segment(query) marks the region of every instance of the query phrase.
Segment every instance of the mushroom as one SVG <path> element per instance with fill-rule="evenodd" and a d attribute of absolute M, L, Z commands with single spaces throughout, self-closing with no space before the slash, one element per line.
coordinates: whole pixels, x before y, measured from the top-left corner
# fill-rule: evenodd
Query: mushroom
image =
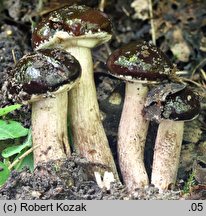
<path fill-rule="evenodd" d="M 67 111 L 68 101 L 67 92 L 79 81 L 81 73 L 81 67 L 77 60 L 71 55 L 63 50 L 55 49 L 44 49 L 24 56 L 16 65 L 10 76 L 6 83 L 7 87 L 6 86 L 8 98 L 21 102 L 24 104 L 31 104 L 32 108 L 32 136 L 34 149 L 34 161 L 35 165 L 40 162 L 64 158 L 70 155 L 70 148 L 67 133 Z M 38 146 L 38 148 L 34 147 Z"/>
<path fill-rule="evenodd" d="M 144 110 L 145 114 L 145 118 L 149 120 L 154 120 L 159 122 L 158 132 L 156 137 L 152 170 L 151 183 L 161 190 L 167 189 L 173 184 L 175 184 L 176 180 L 179 163 L 180 154 L 183 137 L 184 125 L 184 121 L 188 121 L 193 119 L 199 115 L 200 109 L 200 105 L 199 96 L 183 83 L 165 83 L 167 84 L 162 84 L 150 90 L 148 97 L 146 101 Z"/>
<path fill-rule="evenodd" d="M 45 17 L 41 21 L 34 30 L 32 38 L 33 43 L 33 47 L 37 50 L 41 48 L 56 47 L 60 47 L 73 55 L 80 62 L 82 69 L 82 74 L 80 82 L 69 92 L 69 103 L 70 101 L 69 111 L 74 147 L 75 151 L 86 158 L 91 162 L 98 163 L 105 165 L 117 176 L 116 167 L 102 123 L 96 94 L 96 90 L 93 75 L 93 65 L 91 53 L 91 48 L 106 42 L 111 39 L 111 23 L 106 14 L 95 9 L 92 9 L 83 5 L 75 5 L 71 6 L 67 6 L 50 13 Z"/>
<path fill-rule="evenodd" d="M 143 110 L 148 91 L 147 85 L 157 83 L 173 76 L 172 65 L 164 53 L 152 44 L 145 42 L 133 42 L 122 47 L 114 51 L 109 57 L 107 61 L 107 65 L 110 71 L 110 74 L 126 81 L 126 86 L 124 103 L 118 131 L 118 154 L 120 167 L 124 181 L 129 190 L 131 190 L 137 187 L 143 187 L 147 185 L 149 181 L 144 164 L 144 150 L 146 137 L 149 123 L 143 116 Z"/>

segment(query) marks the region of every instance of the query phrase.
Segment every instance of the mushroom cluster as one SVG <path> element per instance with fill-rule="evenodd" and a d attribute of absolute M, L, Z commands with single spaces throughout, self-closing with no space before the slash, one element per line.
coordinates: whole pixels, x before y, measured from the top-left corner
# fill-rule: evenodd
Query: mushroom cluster
<path fill-rule="evenodd" d="M 32 36 L 32 44 L 35 51 L 23 57 L 17 64 L 15 68 L 9 75 L 2 88 L 4 95 L 11 99 L 26 104 L 32 104 L 32 128 L 33 146 L 35 147 L 34 156 L 35 163 L 56 159 L 65 158 L 71 154 L 71 145 L 73 151 L 86 158 L 91 162 L 102 165 L 97 167 L 94 174 L 100 187 L 110 187 L 110 182 L 114 180 L 114 175 L 118 181 L 118 175 L 112 153 L 101 120 L 94 79 L 91 49 L 110 40 L 112 36 L 112 23 L 106 14 L 102 12 L 84 5 L 69 5 L 51 12 L 43 17 L 34 29 Z M 126 45 L 114 51 L 107 60 L 107 65 L 111 75 L 125 81 L 126 83 L 124 105 L 118 131 L 118 156 L 122 177 L 129 191 L 148 185 L 150 181 L 147 174 L 144 163 L 144 151 L 146 138 L 148 131 L 149 121 L 157 121 L 159 125 L 155 146 L 151 182 L 160 189 L 167 189 L 169 185 L 175 183 L 183 134 L 184 122 L 195 118 L 200 110 L 200 103 L 198 95 L 175 75 L 176 70 L 166 55 L 154 45 L 146 42 L 138 41 Z M 69 144 L 67 132 L 67 123 L 68 115 L 70 120 L 73 144 Z"/>
<path fill-rule="evenodd" d="M 133 42 L 122 47 L 114 51 L 108 58 L 107 63 L 111 76 L 112 75 L 126 81 L 126 88 L 124 104 L 118 131 L 118 154 L 121 171 L 124 181 L 130 191 L 131 190 L 137 187 L 143 187 L 149 184 L 148 176 L 147 175 L 144 164 L 144 150 L 149 121 L 146 120 L 142 114 L 145 102 L 148 92 L 148 85 L 154 84 L 166 79 L 168 79 L 173 76 L 172 65 L 167 57 L 163 53 L 161 50 L 149 43 L 145 42 Z"/>
<path fill-rule="evenodd" d="M 109 57 L 107 61 L 107 65 L 111 75 L 117 77 L 126 81 L 125 100 L 118 131 L 118 152 L 119 162 L 124 182 L 130 191 L 137 187 L 142 187 L 148 185 L 149 181 L 144 164 L 144 149 L 148 126 L 149 121 L 156 120 L 159 124 L 154 153 L 154 158 L 152 172 L 152 178 L 151 182 L 160 189 L 167 189 L 170 184 L 175 183 L 176 178 L 183 133 L 184 125 L 184 120 L 190 120 L 196 117 L 200 110 L 200 104 L 198 95 L 188 88 L 175 73 L 176 70 L 168 58 L 160 49 L 149 43 L 140 41 L 128 44 L 114 51 Z M 148 86 L 151 88 L 149 92 Z"/>
<path fill-rule="evenodd" d="M 92 162 L 102 164 L 108 167 L 107 171 L 111 172 L 118 178 L 116 167 L 102 123 L 96 94 L 96 89 L 93 76 L 93 64 L 92 60 L 91 49 L 106 42 L 112 38 L 111 31 L 112 26 L 110 20 L 107 15 L 100 11 L 83 5 L 73 5 L 71 6 L 66 6 L 50 13 L 39 22 L 33 32 L 32 37 L 33 48 L 36 50 L 48 48 L 60 48 L 72 54 L 80 63 L 82 70 L 82 75 L 80 81 L 69 93 L 69 115 L 71 126 L 73 144 L 75 152 L 85 157 Z"/>

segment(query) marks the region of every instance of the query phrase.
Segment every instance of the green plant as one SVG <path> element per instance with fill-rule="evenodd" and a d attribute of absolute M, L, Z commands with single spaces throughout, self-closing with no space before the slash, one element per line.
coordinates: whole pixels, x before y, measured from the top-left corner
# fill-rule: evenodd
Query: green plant
<path fill-rule="evenodd" d="M 183 190 L 183 194 L 187 194 L 191 192 L 191 189 L 195 184 L 194 172 L 192 172 L 189 176 L 187 180 L 184 185 Z"/>
<path fill-rule="evenodd" d="M 14 105 L 8 106 L 0 109 L 0 145 L 4 144 L 5 148 L 2 150 L 1 155 L 3 159 L 4 160 L 0 162 L 0 186 L 2 186 L 7 180 L 9 176 L 12 169 L 21 170 L 24 166 L 28 166 L 31 171 L 33 168 L 33 157 L 31 153 L 32 140 L 31 137 L 31 131 L 28 129 L 23 127 L 19 122 L 9 119 L 6 115 L 11 112 L 21 107 L 21 105 L 17 104 Z M 26 135 L 27 137 L 23 143 L 23 144 L 14 145 L 7 146 L 8 140 L 17 140 L 19 141 L 21 137 L 25 137 Z"/>

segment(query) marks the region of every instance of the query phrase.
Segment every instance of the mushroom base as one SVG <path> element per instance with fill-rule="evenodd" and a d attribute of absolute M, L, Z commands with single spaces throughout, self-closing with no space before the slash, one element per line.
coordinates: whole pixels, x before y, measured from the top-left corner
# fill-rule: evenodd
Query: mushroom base
<path fill-rule="evenodd" d="M 103 169 L 102 177 L 105 171 L 112 171 L 114 175 L 117 179 L 118 177 L 114 161 L 101 120 L 99 108 L 97 100 L 96 90 L 94 81 L 93 72 L 93 65 L 91 53 L 90 49 L 82 47 L 71 47 L 66 50 L 69 52 L 80 62 L 82 69 L 82 75 L 80 81 L 69 93 L 69 112 L 71 124 L 72 133 L 73 137 L 74 149 L 79 155 L 83 156 L 93 163 L 97 163 L 107 167 Z M 97 170 L 101 172 L 102 168 Z"/>
<path fill-rule="evenodd" d="M 140 188 L 146 186 L 149 182 L 148 178 L 144 164 L 144 153 L 145 143 L 149 124 L 150 123 L 143 118 L 142 112 L 147 94 L 148 88 L 139 83 L 126 83 L 126 88 L 124 104 L 120 122 L 118 133 L 118 150 L 119 162 L 123 178 L 128 190 L 132 190 L 136 188 Z"/>
<path fill-rule="evenodd" d="M 184 122 L 182 121 L 163 120 L 160 124 L 158 130 L 157 137 L 156 137 L 154 153 L 153 164 L 152 170 L 151 183 L 153 184 L 161 190 L 166 190 L 171 184 L 175 184 L 178 168 L 179 164 L 179 160 L 183 136 L 184 126 Z"/>
<path fill-rule="evenodd" d="M 35 166 L 39 162 L 43 162 L 58 159 L 65 158 L 70 155 L 70 148 L 68 140 L 67 129 L 67 106 L 68 108 L 67 90 L 66 92 L 60 93 L 54 97 L 45 98 L 45 99 L 32 103 L 32 129 L 33 147 L 35 148 L 34 153 L 34 160 Z"/>

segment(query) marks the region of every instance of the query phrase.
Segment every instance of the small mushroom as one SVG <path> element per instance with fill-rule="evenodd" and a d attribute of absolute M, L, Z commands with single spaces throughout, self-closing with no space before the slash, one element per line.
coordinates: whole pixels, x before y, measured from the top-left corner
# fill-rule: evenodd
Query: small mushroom
<path fill-rule="evenodd" d="M 67 133 L 67 111 L 68 101 L 67 92 L 79 81 L 81 73 L 81 68 L 79 62 L 71 55 L 63 50 L 55 49 L 44 49 L 24 56 L 16 65 L 15 68 L 10 75 L 6 83 L 7 87 L 7 92 L 8 98 L 21 102 L 24 104 L 31 104 L 32 108 L 32 131 L 33 147 L 38 146 L 34 151 L 34 159 L 35 165 L 39 162 L 52 160 L 56 159 L 65 158 L 70 155 L 70 148 Z"/>
<path fill-rule="evenodd" d="M 118 152 L 119 162 L 124 182 L 130 191 L 131 190 L 137 187 L 145 187 L 149 182 L 144 163 L 144 151 L 145 143 L 149 122 L 143 117 L 143 110 L 148 91 L 147 85 L 159 82 L 173 77 L 172 65 L 164 53 L 152 44 L 145 42 L 133 42 L 122 47 L 114 51 L 107 60 L 107 65 L 110 71 L 110 74 L 116 77 L 126 81 L 126 89 L 123 109 L 118 131 Z"/>
<path fill-rule="evenodd" d="M 159 122 L 158 132 L 156 137 L 152 170 L 151 183 L 153 184 L 161 190 L 167 189 L 173 184 L 175 184 L 178 169 L 179 165 L 179 160 L 183 136 L 184 126 L 184 121 L 188 121 L 193 119 L 199 115 L 200 109 L 200 105 L 199 96 L 188 87 L 183 84 L 171 83 L 166 83 L 153 88 L 149 93 L 144 110 L 145 116 L 148 120 L 154 120 Z"/>
<path fill-rule="evenodd" d="M 74 145 L 76 152 L 85 157 L 91 162 L 103 164 L 109 167 L 108 171 L 112 171 L 116 177 L 118 176 L 115 164 L 101 120 L 99 108 L 97 100 L 96 91 L 93 75 L 93 65 L 91 53 L 91 49 L 106 42 L 111 39 L 111 23 L 107 15 L 102 12 L 83 5 L 74 5 L 61 8 L 50 13 L 44 17 L 34 30 L 32 37 L 33 47 L 37 50 L 41 48 L 56 47 L 60 47 L 73 55 L 80 62 L 82 69 L 82 76 L 79 84 L 72 89 L 69 94 L 69 101 L 71 104 L 69 108 L 70 119 Z"/>

